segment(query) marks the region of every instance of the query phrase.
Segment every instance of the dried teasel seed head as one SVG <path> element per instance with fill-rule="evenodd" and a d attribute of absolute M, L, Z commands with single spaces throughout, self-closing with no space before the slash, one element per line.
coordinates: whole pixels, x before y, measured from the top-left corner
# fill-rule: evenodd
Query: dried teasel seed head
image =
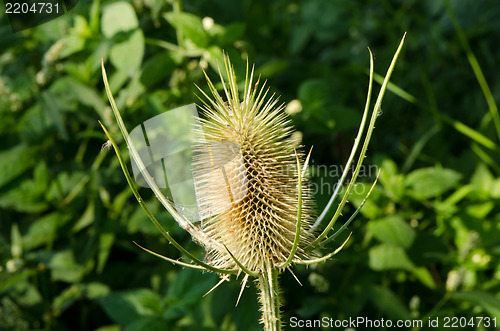
<path fill-rule="evenodd" d="M 218 93 L 210 79 L 206 77 L 212 96 L 203 93 L 203 118 L 197 130 L 198 138 L 194 163 L 194 178 L 203 231 L 212 239 L 206 246 L 214 266 L 225 268 L 236 268 L 235 263 L 228 251 L 250 271 L 264 270 L 265 266 L 283 264 L 291 253 L 296 232 L 298 205 L 298 174 L 295 147 L 297 142 L 292 138 L 293 128 L 287 115 L 274 96 L 267 97 L 268 91 L 264 85 L 259 88 L 259 80 L 253 85 L 253 70 L 247 70 L 244 90 L 240 98 L 234 69 L 226 56 L 225 67 L 229 79 L 226 83 L 219 70 L 225 93 L 223 97 Z M 313 201 L 305 180 L 302 181 L 302 212 L 299 245 L 294 259 L 308 258 L 303 249 L 313 238 L 309 231 L 311 226 Z M 303 160 L 303 154 L 299 152 L 299 158 Z"/>

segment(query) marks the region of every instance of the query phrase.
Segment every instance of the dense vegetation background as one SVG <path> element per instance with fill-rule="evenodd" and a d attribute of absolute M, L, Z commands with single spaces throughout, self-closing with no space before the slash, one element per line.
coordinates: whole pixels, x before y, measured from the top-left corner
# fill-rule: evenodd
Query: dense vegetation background
<path fill-rule="evenodd" d="M 201 66 L 214 78 L 224 49 L 243 75 L 246 57 L 286 104 L 298 99 L 301 111 L 291 116 L 305 147 L 314 145 L 313 164 L 338 167 L 346 161 L 364 105 L 368 79 L 368 45 L 376 56 L 375 69 L 382 77 L 404 32 L 409 32 L 378 121 L 366 163 L 383 169 L 372 197 L 352 225 L 353 237 L 336 259 L 310 268 L 294 268 L 303 286 L 299 286 L 290 274 L 283 275 L 284 317 L 348 319 L 363 316 L 372 319 L 420 319 L 452 317 L 492 317 L 500 324 L 500 122 L 496 105 L 500 98 L 500 2 L 493 0 L 332 1 L 327 0 L 183 1 L 178 0 L 82 1 L 66 15 L 32 29 L 13 34 L 3 10 L 0 19 L 0 330 L 259 330 L 257 304 L 253 286 L 246 290 L 238 307 L 234 307 L 239 289 L 239 282 L 225 283 L 207 297 L 202 296 L 218 281 L 215 275 L 185 270 L 147 254 L 134 245 L 133 241 L 167 256 L 179 259 L 179 253 L 161 237 L 133 198 L 113 151 L 100 151 L 106 140 L 97 120 L 101 120 L 118 140 L 119 134 L 105 95 L 100 66 L 103 57 L 114 93 L 129 129 L 164 111 L 196 101 L 194 83 L 206 89 Z M 188 249 L 204 254 L 146 190 L 140 190 L 165 227 Z M 335 183 L 334 175 L 317 173 L 312 177 L 316 183 Z M 327 192 L 317 193 L 318 207 L 326 205 Z M 375 173 L 367 173 L 361 180 L 369 184 Z M 352 196 L 355 206 L 362 198 Z"/>

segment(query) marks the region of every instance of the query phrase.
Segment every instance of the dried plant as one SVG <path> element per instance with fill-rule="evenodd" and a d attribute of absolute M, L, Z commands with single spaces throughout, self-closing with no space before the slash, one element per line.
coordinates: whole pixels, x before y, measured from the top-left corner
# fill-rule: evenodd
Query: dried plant
<path fill-rule="evenodd" d="M 117 145 L 104 126 L 104 130 L 116 152 L 129 184 L 141 206 L 163 235 L 193 263 L 187 263 L 165 257 L 143 248 L 154 255 L 184 267 L 215 272 L 221 276 L 221 280 L 214 288 L 234 275 L 243 275 L 240 298 L 249 278 L 254 278 L 259 291 L 262 315 L 261 322 L 266 330 L 280 330 L 282 326 L 280 292 L 278 282 L 279 274 L 286 270 L 291 271 L 292 264 L 311 264 L 325 261 L 340 251 L 349 238 L 336 250 L 318 258 L 318 252 L 345 230 L 364 204 L 375 184 L 376 180 L 357 210 L 335 233 L 329 234 L 345 205 L 355 183 L 364 158 L 387 85 L 404 41 L 404 36 L 391 63 L 372 111 L 366 132 L 373 78 L 373 58 L 370 51 L 370 78 L 366 104 L 360 127 L 345 169 L 349 169 L 357 156 L 351 180 L 347 185 L 334 215 L 328 224 L 319 232 L 318 227 L 338 195 L 338 190 L 344 183 L 348 170 L 344 172 L 326 208 L 317 219 L 313 219 L 313 198 L 308 190 L 304 176 L 311 152 L 306 156 L 294 148 L 295 144 L 291 137 L 294 128 L 274 96 L 268 97 L 268 89 L 263 85 L 259 87 L 259 78 L 254 84 L 254 70 L 248 66 L 242 96 L 238 90 L 236 75 L 228 57 L 224 57 L 225 71 L 229 81 L 224 80 L 221 70 L 219 72 L 224 92 L 220 94 L 206 74 L 211 97 L 201 90 L 204 117 L 195 129 L 197 141 L 193 148 L 196 152 L 193 171 L 199 213 L 204 221 L 201 225 L 197 225 L 180 213 L 161 191 L 147 170 L 143 171 L 144 178 L 164 206 L 180 225 L 191 233 L 194 239 L 204 247 L 211 260 L 202 261 L 179 245 L 159 223 L 142 200 L 127 169 Z M 102 71 L 107 93 L 115 116 L 133 159 L 141 169 L 146 169 L 129 135 L 110 91 L 104 65 Z M 364 140 L 359 154 L 358 148 L 363 136 Z"/>

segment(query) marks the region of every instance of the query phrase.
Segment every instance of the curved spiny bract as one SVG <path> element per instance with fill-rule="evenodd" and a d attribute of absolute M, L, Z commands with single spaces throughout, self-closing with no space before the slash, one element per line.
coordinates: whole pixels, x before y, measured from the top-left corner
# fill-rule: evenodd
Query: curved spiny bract
<path fill-rule="evenodd" d="M 226 57 L 226 67 L 229 83 L 223 82 L 225 98 L 221 97 L 207 76 L 212 95 L 208 101 L 204 101 L 203 113 L 205 117 L 197 129 L 198 139 L 195 150 L 194 175 L 197 198 L 204 231 L 214 241 L 225 245 L 205 245 L 214 266 L 226 268 L 237 267 L 227 250 L 248 269 L 254 272 L 264 271 L 266 265 L 280 266 L 289 258 L 293 245 L 296 231 L 298 206 L 298 177 L 295 144 L 291 137 L 293 130 L 291 123 L 281 106 L 277 106 L 277 99 L 273 97 L 267 98 L 267 90 L 258 87 L 258 81 L 252 89 L 253 70 L 247 74 L 243 101 L 239 98 L 234 71 Z M 313 237 L 309 232 L 312 222 L 312 198 L 305 179 L 302 184 L 302 217 L 299 244 L 295 259 L 308 258 L 302 248 L 312 241 Z M 303 160 L 303 154 L 299 152 L 299 157 Z"/>

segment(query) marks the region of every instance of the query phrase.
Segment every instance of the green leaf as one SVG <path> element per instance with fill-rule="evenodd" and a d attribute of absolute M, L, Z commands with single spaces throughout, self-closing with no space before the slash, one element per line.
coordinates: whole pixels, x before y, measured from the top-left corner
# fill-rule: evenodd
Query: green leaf
<path fill-rule="evenodd" d="M 141 331 L 145 330 L 152 331 L 163 331 L 169 329 L 168 322 L 160 317 L 152 316 L 147 316 L 145 317 L 141 317 L 137 319 L 132 323 L 127 326 L 123 331 Z"/>
<path fill-rule="evenodd" d="M 406 253 L 402 247 L 395 246 L 384 244 L 374 247 L 369 250 L 369 266 L 374 270 L 381 271 L 383 270 L 400 269 L 406 270 L 411 272 L 425 285 L 430 288 L 435 288 L 435 283 L 430 273 L 425 267 L 416 267 L 412 261 L 408 257 Z"/>
<path fill-rule="evenodd" d="M 462 175 L 454 170 L 438 168 L 422 168 L 424 169 L 419 169 L 412 172 L 406 177 L 405 184 L 410 190 L 410 194 L 418 200 L 423 200 L 435 197 L 449 190 L 457 185 Z"/>
<path fill-rule="evenodd" d="M 448 257 L 449 252 L 449 248 L 443 238 L 439 237 L 433 232 L 418 231 L 415 239 L 411 248 L 406 251 L 412 262 L 419 266 L 422 266 L 440 263 Z"/>
<path fill-rule="evenodd" d="M 106 108 L 106 105 L 103 101 L 101 97 L 96 90 L 85 85 L 73 79 L 66 79 L 67 88 L 73 93 L 78 101 L 87 106 L 92 107 L 101 118 L 104 118 L 105 116 L 104 112 Z"/>
<path fill-rule="evenodd" d="M 224 27 L 218 25 L 214 25 L 214 27 L 207 32 L 217 38 L 217 44 L 223 46 L 221 45 L 226 45 L 231 43 L 237 40 L 242 37 L 246 27 L 244 23 L 231 23 Z"/>
<path fill-rule="evenodd" d="M 103 326 L 96 329 L 95 331 L 122 331 L 122 327 L 118 325 L 109 325 L 107 326 Z"/>
<path fill-rule="evenodd" d="M 379 309 L 389 315 L 391 318 L 405 320 L 410 320 L 412 316 L 407 308 L 393 292 L 387 288 L 379 286 L 373 286 L 370 290 L 370 295 L 373 302 L 377 307 Z"/>
<path fill-rule="evenodd" d="M 105 265 L 111 250 L 113 244 L 115 240 L 115 236 L 114 233 L 102 233 L 99 237 L 99 247 L 98 258 L 97 273 L 101 273 Z"/>
<path fill-rule="evenodd" d="M 313 113 L 321 111 L 324 105 L 324 101 L 328 93 L 327 82 L 320 79 L 314 79 L 303 82 L 300 86 L 298 92 L 298 97 L 302 104 L 304 110 L 309 111 Z"/>
<path fill-rule="evenodd" d="M 31 277 L 36 277 L 36 272 L 28 272 L 15 273 L 13 278 L 16 278 L 13 282 L 12 279 L 8 279 L 12 286 L 9 290 L 9 294 L 15 299 L 17 303 L 24 307 L 33 307 L 37 305 L 42 304 L 43 300 L 38 288 L 32 283 L 28 281 L 27 274 Z M 2 311 L 1 300 L 0 302 L 0 326 L 5 326 L 1 324 L 5 319 L 1 320 Z M 22 276 L 22 278 L 18 278 L 16 276 Z M 2 297 L 5 297 L 2 292 Z M 2 328 L 1 330 L 6 330 Z M 26 279 L 21 280 L 23 278 Z M 4 286 L 2 283 L 2 287 Z"/>
<path fill-rule="evenodd" d="M 130 81 L 129 80 L 129 75 L 121 71 L 115 71 L 111 76 L 109 81 L 110 87 L 112 91 L 119 91 L 123 86 L 125 84 Z"/>
<path fill-rule="evenodd" d="M 108 294 L 110 290 L 108 286 L 102 283 L 95 282 L 91 282 L 91 283 L 84 284 L 83 289 L 82 291 L 85 297 L 91 299 L 95 299 L 104 296 Z"/>
<path fill-rule="evenodd" d="M 165 1 L 163 0 L 151 0 L 149 1 L 148 2 L 148 6 L 150 6 L 151 12 L 151 16 L 154 21 L 155 25 L 159 25 L 160 24 L 159 20 L 162 7 L 165 5 Z"/>
<path fill-rule="evenodd" d="M 287 70 L 290 70 L 290 65 L 288 61 L 279 59 L 268 61 L 268 62 L 260 66 L 257 71 L 258 74 L 265 78 L 269 78 L 274 76 L 279 75 Z M 302 91 L 302 96 L 307 99 L 309 93 L 307 83 L 308 85 L 308 81 L 306 81 L 304 86 L 301 85 Z"/>
<path fill-rule="evenodd" d="M 435 210 L 440 214 L 451 215 L 457 210 L 460 205 L 459 202 L 466 198 L 473 190 L 471 185 L 464 185 L 457 189 L 443 201 L 439 200 L 435 200 L 433 203 Z"/>
<path fill-rule="evenodd" d="M 385 195 L 382 191 L 381 185 L 376 185 L 369 197 L 365 202 L 360 211 L 360 213 L 369 219 L 377 218 L 385 214 L 384 208 L 381 202 L 385 199 Z M 362 192 L 358 190 L 353 190 L 348 200 L 358 209 L 362 202 L 365 198 L 366 194 L 365 190 Z M 365 185 L 364 183 L 361 185 Z"/>
<path fill-rule="evenodd" d="M 369 265 L 373 270 L 382 271 L 382 270 L 399 269 L 412 270 L 414 267 L 413 263 L 410 261 L 406 253 L 402 247 L 395 246 L 383 244 L 376 246 L 369 249 Z"/>
<path fill-rule="evenodd" d="M 368 221 L 367 230 L 383 243 L 404 247 L 402 248 L 409 248 L 412 244 L 415 238 L 415 231 L 405 222 L 403 218 L 397 215 L 393 215 L 382 219 Z"/>
<path fill-rule="evenodd" d="M 71 36 L 71 35 L 61 40 L 64 40 L 64 44 L 65 46 L 63 50 L 59 55 L 60 59 L 71 56 L 73 54 L 81 51 L 85 49 L 85 40 L 76 36 Z"/>
<path fill-rule="evenodd" d="M 380 167 L 381 170 L 379 178 L 380 183 L 382 184 L 386 192 L 387 197 L 397 202 L 403 197 L 405 189 L 404 188 L 404 179 L 403 175 L 399 174 L 397 166 L 395 162 L 389 159 L 384 159 L 381 164 Z"/>
<path fill-rule="evenodd" d="M 130 81 L 128 83 L 125 87 L 121 89 L 119 95 L 117 99 L 117 104 L 121 106 L 129 105 L 133 103 L 141 95 L 146 92 L 146 88 L 141 82 L 138 76 L 134 76 L 134 78 Z"/>
<path fill-rule="evenodd" d="M 162 310 L 161 305 L 161 301 L 157 293 L 147 289 L 138 289 L 130 291 L 115 292 L 98 299 L 98 301 L 111 319 L 116 322 L 122 325 L 129 325 L 138 319 L 143 316 L 159 316 Z"/>
<path fill-rule="evenodd" d="M 51 271 L 52 281 L 61 281 L 71 283 L 79 282 L 82 278 L 85 271 L 84 266 L 77 263 L 74 258 L 72 250 L 62 250 L 55 253 L 44 251 L 39 251 L 31 256 L 36 261 L 46 264 Z"/>
<path fill-rule="evenodd" d="M 19 135 L 24 138 L 30 141 L 39 141 L 46 133 L 47 126 L 46 121 L 41 121 L 40 119 L 46 116 L 42 108 L 40 103 L 36 103 L 31 107 L 26 109 L 22 117 L 19 122 Z M 0 168 L 2 163 L 3 159 L 0 157 Z M 0 179 L 3 173 L 4 172 L 0 171 Z M 21 163 L 16 166 L 19 166 L 25 163 Z"/>
<path fill-rule="evenodd" d="M 60 39 L 60 40 L 64 45 L 57 57 L 60 59 L 66 58 L 73 54 L 81 51 L 85 49 L 85 41 L 93 35 L 85 18 L 76 14 L 73 18 L 73 25 L 68 32 L 68 35 Z"/>
<path fill-rule="evenodd" d="M 196 302 L 200 299 L 199 295 L 205 294 L 205 291 L 209 290 L 214 283 L 215 278 L 213 274 L 203 274 L 197 271 L 186 269 L 184 269 L 179 272 L 174 280 L 170 283 L 167 294 L 167 300 L 172 300 L 181 299 L 187 302 Z"/>
<path fill-rule="evenodd" d="M 166 297 L 168 308 L 163 314 L 163 317 L 169 319 L 174 319 L 183 316 L 187 310 L 196 305 L 197 305 L 203 296 L 215 283 L 215 278 L 213 274 L 207 275 L 191 269 L 184 269 L 179 272 L 174 280 L 170 283 Z"/>
<path fill-rule="evenodd" d="M 109 294 L 109 289 L 106 285 L 99 283 L 90 283 L 86 284 L 74 284 L 69 287 L 65 288 L 58 296 L 54 298 L 53 305 L 53 309 L 59 314 L 61 313 L 71 306 L 75 301 L 85 297 L 89 299 L 95 299 L 103 296 Z"/>
<path fill-rule="evenodd" d="M 471 235 L 470 231 L 464 223 L 466 221 L 461 218 L 457 216 L 452 218 L 448 221 L 450 225 L 455 231 L 454 239 L 456 247 L 460 250 L 466 252 L 470 250 L 469 246 L 470 248 Z"/>
<path fill-rule="evenodd" d="M 495 206 L 495 204 L 492 200 L 487 202 L 470 205 L 466 207 L 466 212 L 471 216 L 478 219 L 483 219 L 492 211 Z"/>
<path fill-rule="evenodd" d="M 36 275 L 36 271 L 32 270 L 24 269 L 19 272 L 9 275 L 9 277 L 5 277 L 7 273 L 3 271 L 0 275 L 0 292 L 3 293 L 11 290 L 15 288 L 19 287 L 20 284 L 24 284 L 28 287 L 28 280 L 32 277 Z"/>
<path fill-rule="evenodd" d="M 35 248 L 48 242 L 52 242 L 54 239 L 58 221 L 62 217 L 58 212 L 54 212 L 44 216 L 40 218 L 31 224 L 25 236 L 24 246 L 27 250 L 31 250 Z"/>
<path fill-rule="evenodd" d="M 204 28 L 203 27 L 201 18 L 195 15 L 183 12 L 169 12 L 164 14 L 164 17 L 172 26 L 183 34 L 183 36 L 191 40 L 194 44 L 200 48 L 207 47 L 209 38 Z"/>
<path fill-rule="evenodd" d="M 71 231 L 73 233 L 75 233 L 93 224 L 95 215 L 95 205 L 94 200 L 90 200 L 88 205 L 84 212 L 81 215 L 79 219 L 75 222 Z"/>
<path fill-rule="evenodd" d="M 141 72 L 140 81 L 145 87 L 149 87 L 157 83 L 172 73 L 172 71 L 176 68 L 176 64 L 172 58 L 169 52 L 161 52 L 148 60 L 142 67 Z"/>
<path fill-rule="evenodd" d="M 9 208 L 19 211 L 29 213 L 34 213 L 43 211 L 48 208 L 48 203 L 43 198 L 43 192 L 37 191 L 38 188 L 36 183 L 30 179 L 26 179 L 10 190 L 0 195 L 0 207 Z"/>
<path fill-rule="evenodd" d="M 36 191 L 39 192 L 45 192 L 48 187 L 49 181 L 49 174 L 48 170 L 47 165 L 46 163 L 42 161 L 42 162 L 38 163 L 35 168 L 34 171 L 34 181 L 36 185 Z"/>
<path fill-rule="evenodd" d="M 426 286 L 431 289 L 432 289 L 436 288 L 436 284 L 430 272 L 427 268 L 423 267 L 416 267 L 412 269 L 413 274 Z"/>
<path fill-rule="evenodd" d="M 0 187 L 4 185 L 20 175 L 35 164 L 36 164 L 38 158 L 35 155 L 35 149 L 22 144 L 16 146 L 5 151 L 0 151 Z"/>
<path fill-rule="evenodd" d="M 129 3 L 125 2 L 116 2 L 104 7 L 101 23 L 102 32 L 105 37 L 109 38 L 113 37 L 116 33 L 121 32 L 126 32 L 137 28 L 139 24 L 134 8 Z"/>
<path fill-rule="evenodd" d="M 113 65 L 119 70 L 125 72 L 130 75 L 134 74 L 139 68 L 142 62 L 145 46 L 145 41 L 144 36 L 142 30 L 137 29 L 129 35 L 129 37 L 124 41 L 118 43 L 113 46 L 110 51 L 110 59 Z"/>
<path fill-rule="evenodd" d="M 56 178 L 52 181 L 51 186 L 48 193 L 51 199 L 61 199 L 65 197 L 71 193 L 74 189 L 89 173 L 83 171 L 79 171 L 74 168 L 71 173 L 66 172 L 62 172 L 58 174 Z"/>
<path fill-rule="evenodd" d="M 493 181 L 491 191 L 491 197 L 495 199 L 496 199 L 500 198 L 500 178 L 497 178 L 497 179 Z"/>
<path fill-rule="evenodd" d="M 55 297 L 52 304 L 52 307 L 58 316 L 68 308 L 77 300 L 81 297 L 81 286 L 77 285 L 72 286 L 68 287 L 61 291 L 58 296 Z"/>
<path fill-rule="evenodd" d="M 486 198 L 490 197 L 493 188 L 494 180 L 495 179 L 485 164 L 482 163 L 478 164 L 470 181 L 471 186 L 475 191 L 477 193 L 481 196 Z"/>
<path fill-rule="evenodd" d="M 440 113 L 442 119 L 454 127 L 455 129 L 471 139 L 487 148 L 495 151 L 499 151 L 499 146 L 493 141 L 478 131 L 463 123 L 459 121 L 453 119 L 449 117 L 443 113 Z"/>
<path fill-rule="evenodd" d="M 56 101 L 57 96 L 49 92 L 43 92 L 41 95 L 41 102 L 42 108 L 46 114 L 47 118 L 48 118 L 50 123 L 54 125 L 57 130 L 64 140 L 68 140 L 68 136 L 67 131 L 65 126 L 64 113 L 66 109 L 61 107 L 61 103 Z"/>
<path fill-rule="evenodd" d="M 453 293 L 452 299 L 459 301 L 467 301 L 479 306 L 485 309 L 492 318 L 497 318 L 497 323 L 500 318 L 500 298 L 490 293 L 482 291 L 463 291 Z"/>

